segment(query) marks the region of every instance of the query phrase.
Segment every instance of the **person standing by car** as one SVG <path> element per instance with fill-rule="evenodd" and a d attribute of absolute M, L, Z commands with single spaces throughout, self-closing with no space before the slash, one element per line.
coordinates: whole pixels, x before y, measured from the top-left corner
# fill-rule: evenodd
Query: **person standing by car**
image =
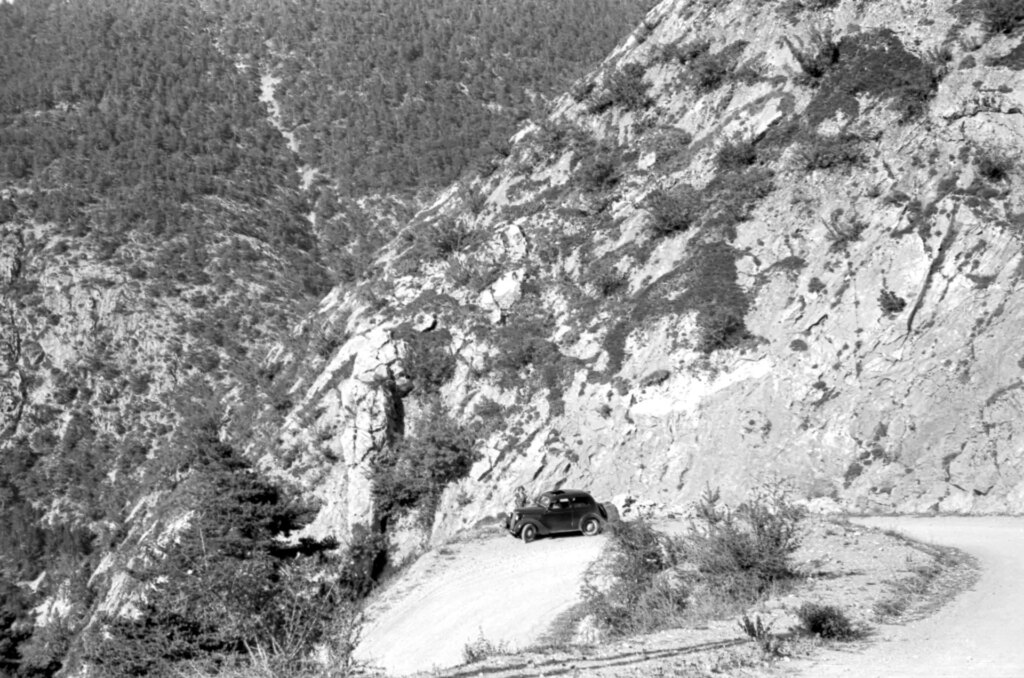
<path fill-rule="evenodd" d="M 527 493 L 524 487 L 520 485 L 515 490 L 512 498 L 509 503 L 507 512 L 508 516 L 508 520 L 510 524 L 513 519 L 516 510 L 525 507 L 528 501 Z"/>

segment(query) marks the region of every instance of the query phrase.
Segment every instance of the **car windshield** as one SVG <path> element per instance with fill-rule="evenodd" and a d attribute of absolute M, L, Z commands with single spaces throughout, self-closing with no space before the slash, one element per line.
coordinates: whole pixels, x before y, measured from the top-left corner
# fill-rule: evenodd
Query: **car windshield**
<path fill-rule="evenodd" d="M 535 504 L 547 510 L 550 507 L 551 499 L 548 495 L 540 495 L 535 499 Z"/>

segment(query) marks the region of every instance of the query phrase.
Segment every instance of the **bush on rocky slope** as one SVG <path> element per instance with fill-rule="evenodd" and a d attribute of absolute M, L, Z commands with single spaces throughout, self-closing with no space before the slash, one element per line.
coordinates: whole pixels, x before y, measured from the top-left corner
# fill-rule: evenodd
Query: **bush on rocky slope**
<path fill-rule="evenodd" d="M 688 229 L 698 220 L 701 209 L 700 193 L 688 184 L 683 184 L 670 191 L 658 190 L 649 195 L 646 201 L 646 207 L 652 218 L 650 227 L 655 236 L 668 236 Z"/>
<path fill-rule="evenodd" d="M 437 501 L 447 484 L 465 476 L 479 455 L 477 446 L 480 428 L 478 424 L 462 424 L 453 418 L 441 400 L 435 395 L 427 398 L 419 417 L 408 426 L 408 430 L 397 432 L 397 437 L 388 449 L 380 451 L 372 462 L 371 472 L 374 498 L 378 513 L 383 518 L 398 517 L 404 512 L 418 508 L 421 516 L 428 524 L 432 520 Z"/>
<path fill-rule="evenodd" d="M 885 28 L 843 37 L 838 44 L 838 57 L 834 65 L 821 79 L 820 87 L 805 113 L 811 125 L 816 125 L 841 111 L 848 119 L 855 119 L 860 113 L 859 96 L 870 95 L 888 99 L 904 122 L 921 117 L 937 88 L 938 78 L 933 68 L 908 50 L 896 34 Z"/>
<path fill-rule="evenodd" d="M 1019 26 L 1024 25 L 1024 6 L 1017 0 L 976 0 L 975 6 L 989 32 L 995 33 L 1012 34 Z"/>
<path fill-rule="evenodd" d="M 305 656 L 324 636 L 333 617 L 333 608 L 352 598 L 352 591 L 319 575 L 319 560 L 338 545 L 332 540 L 301 539 L 295 545 L 279 540 L 308 524 L 315 512 L 282 487 L 267 480 L 230 446 L 221 442 L 215 424 L 203 425 L 181 458 L 187 460 L 178 483 L 163 499 L 162 508 L 178 527 L 174 538 L 162 543 L 140 543 L 141 552 L 132 573 L 139 588 L 131 607 L 142 614 L 103 613 L 82 638 L 82 659 L 111 678 L 138 675 L 173 675 L 186 664 L 214 666 L 246 659 L 249 649 L 261 647 L 295 661 Z"/>
<path fill-rule="evenodd" d="M 698 505 L 688 533 L 669 537 L 642 520 L 613 525 L 608 561 L 592 569 L 583 593 L 585 613 L 593 615 L 600 626 L 616 634 L 644 632 L 677 625 L 696 614 L 716 616 L 757 600 L 779 584 L 798 577 L 791 564 L 791 557 L 800 544 L 799 527 L 805 511 L 790 502 L 785 492 L 775 486 L 762 488 L 735 508 L 722 505 L 718 490 L 707 489 Z M 603 578 L 609 583 L 602 585 L 592 583 Z"/>
<path fill-rule="evenodd" d="M 610 556 L 600 573 L 610 581 L 610 585 L 600 588 L 589 580 L 582 590 L 586 613 L 594 616 L 599 625 L 616 633 L 624 634 L 651 630 L 677 623 L 685 609 L 688 595 L 677 578 L 673 581 L 665 576 L 681 564 L 684 547 L 680 539 L 663 534 L 643 520 L 614 524 L 611 529 Z"/>
<path fill-rule="evenodd" d="M 799 546 L 798 527 L 804 516 L 804 509 L 791 503 L 784 491 L 777 487 L 764 487 L 734 509 L 721 504 L 719 491 L 707 489 L 697 505 L 698 521 L 694 523 L 689 534 L 687 556 L 697 565 L 697 570 L 718 588 L 730 592 L 737 598 L 759 595 L 776 582 L 796 576 L 790 565 L 790 558 Z"/>
<path fill-rule="evenodd" d="M 647 93 L 648 86 L 643 80 L 646 70 L 642 64 L 630 63 L 613 72 L 608 76 L 604 89 L 596 95 L 589 105 L 589 112 L 599 114 L 614 106 L 619 106 L 626 110 L 642 110 L 650 105 L 651 100 Z"/>

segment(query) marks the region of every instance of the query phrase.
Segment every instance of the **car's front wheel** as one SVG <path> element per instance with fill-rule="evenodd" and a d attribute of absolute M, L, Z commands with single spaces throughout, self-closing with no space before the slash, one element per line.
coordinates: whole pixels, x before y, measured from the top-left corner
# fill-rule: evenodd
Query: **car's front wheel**
<path fill-rule="evenodd" d="M 531 524 L 526 524 L 521 529 L 520 536 L 524 543 L 529 543 L 536 539 L 537 533 L 537 529 L 535 525 Z"/>
<path fill-rule="evenodd" d="M 600 533 L 600 523 L 596 518 L 590 517 L 584 520 L 581 525 L 581 532 L 586 536 L 594 536 Z"/>

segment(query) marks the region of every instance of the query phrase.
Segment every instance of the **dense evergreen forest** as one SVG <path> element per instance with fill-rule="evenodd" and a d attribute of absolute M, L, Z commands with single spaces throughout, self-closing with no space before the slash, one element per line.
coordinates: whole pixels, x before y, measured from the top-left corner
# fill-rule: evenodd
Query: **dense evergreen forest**
<path fill-rule="evenodd" d="M 473 161 L 503 148 L 518 122 L 543 108 L 547 98 L 564 91 L 573 79 L 602 59 L 654 3 L 649 0 L 481 0 L 380 0 L 273 2 L 219 0 L 211 10 L 225 17 L 223 43 L 232 53 L 248 55 L 273 67 L 272 72 L 281 78 L 279 94 L 285 126 L 297 134 L 303 163 L 326 170 L 346 196 L 447 185 Z"/>
<path fill-rule="evenodd" d="M 255 643 L 273 645 L 290 612 L 321 590 L 334 602 L 360 596 L 368 585 L 357 553 L 327 581 L 315 573 L 332 543 L 306 543 L 300 550 L 282 550 L 275 539 L 305 524 L 309 509 L 242 457 L 261 412 L 280 419 L 291 405 L 281 364 L 266 365 L 267 351 L 290 331 L 339 276 L 339 257 L 357 247 L 364 262 L 389 235 L 387 223 L 408 212 L 398 200 L 387 218 L 354 200 L 371 193 L 408 194 L 431 190 L 499 158 L 517 124 L 604 56 L 648 10 L 651 0 L 355 0 L 348 2 L 233 0 L 20 0 L 0 4 L 0 235 L 3 264 L 0 328 L 7 364 L 3 391 L 24 401 L 0 432 L 0 676 L 50 676 L 83 660 L 102 667 L 103 675 L 164 675 L 181 662 L 229 662 Z M 135 553 L 134 573 L 154 591 L 143 623 L 108 618 L 108 633 L 95 624 L 106 580 L 93 575 L 103 561 Z M 135 536 L 141 498 L 161 497 L 146 509 L 157 516 L 188 504 L 203 514 L 201 545 L 187 538 L 154 557 Z M 117 309 L 90 310 L 95 324 L 81 328 L 66 301 L 75 286 L 118 291 Z M 211 590 L 234 600 L 239 582 L 255 596 L 220 607 L 197 604 Z M 314 643 L 328 613 L 317 607 L 301 643 Z M 280 120 L 273 120 L 263 97 L 267 82 L 275 83 Z M 256 610 L 277 610 L 262 626 L 232 623 Z M 38 605 L 58 599 L 63 613 L 40 613 Z M 43 348 L 60 344 L 68 356 L 51 359 Z M 300 182 L 304 168 L 316 170 L 311 187 Z M 294 134 L 298 149 L 290 149 L 282 130 Z"/>

